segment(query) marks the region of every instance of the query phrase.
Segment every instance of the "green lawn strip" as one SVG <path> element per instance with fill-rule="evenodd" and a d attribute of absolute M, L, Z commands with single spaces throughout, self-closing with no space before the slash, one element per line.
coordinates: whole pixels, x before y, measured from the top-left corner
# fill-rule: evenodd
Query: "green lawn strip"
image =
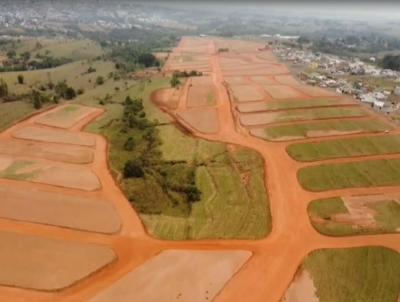
<path fill-rule="evenodd" d="M 371 208 L 378 212 L 375 218 L 379 225 L 384 231 L 389 232 L 395 232 L 400 230 L 400 205 L 399 200 L 387 200 L 372 205 Z"/>
<path fill-rule="evenodd" d="M 35 163 L 31 161 L 21 160 L 17 160 L 19 161 L 14 161 L 11 165 L 2 171 L 0 171 L 0 178 L 3 178 L 15 180 L 31 180 L 35 178 L 38 172 L 39 174 L 40 170 L 40 168 L 30 172 L 20 173 L 19 170 L 23 169 L 30 166 L 31 165 Z"/>
<path fill-rule="evenodd" d="M 323 119 L 332 118 L 351 117 L 355 117 L 364 116 L 368 114 L 361 108 L 357 107 L 335 107 L 331 108 L 317 108 L 294 110 L 278 112 L 280 113 L 277 116 L 272 122 L 287 122 L 299 120 L 306 120 Z"/>
<path fill-rule="evenodd" d="M 266 109 L 269 110 L 293 109 L 301 108 L 320 107 L 328 106 L 341 105 L 342 101 L 335 99 L 315 99 L 311 100 L 286 100 L 282 101 L 268 102 L 266 105 Z"/>
<path fill-rule="evenodd" d="M 308 255 L 301 268 L 308 271 L 313 279 L 316 290 L 316 294 L 320 302 L 353 302 L 357 301 L 368 302 L 397 302 L 400 291 L 400 254 L 395 251 L 381 247 L 363 247 L 361 248 L 337 249 L 328 249 L 315 251 Z"/>
<path fill-rule="evenodd" d="M 307 138 L 310 131 L 326 131 L 328 136 L 330 131 L 336 131 L 345 133 L 352 132 L 382 132 L 386 130 L 391 130 L 392 127 L 378 120 L 356 120 L 352 121 L 348 120 L 339 120 L 337 121 L 326 121 L 318 123 L 287 125 L 283 125 L 266 127 L 265 130 L 266 139 L 278 139 L 284 137 L 290 137 Z"/>
<path fill-rule="evenodd" d="M 400 136 L 380 136 L 378 137 L 365 137 L 325 141 L 313 143 L 303 143 L 290 145 L 287 149 L 290 156 L 299 161 L 314 161 L 331 159 L 344 157 L 365 156 L 384 154 L 392 154 L 400 152 Z"/>
<path fill-rule="evenodd" d="M 304 188 L 308 190 L 317 192 L 330 190 L 350 188 L 365 187 L 391 186 L 400 185 L 400 160 L 394 159 L 390 160 L 379 160 L 347 163 L 320 165 L 311 167 L 306 167 L 299 170 L 298 175 L 299 181 Z"/>

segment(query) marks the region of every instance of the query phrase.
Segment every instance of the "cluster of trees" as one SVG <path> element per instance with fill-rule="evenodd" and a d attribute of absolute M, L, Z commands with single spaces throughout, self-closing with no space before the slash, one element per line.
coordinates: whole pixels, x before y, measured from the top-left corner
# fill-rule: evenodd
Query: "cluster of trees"
<path fill-rule="evenodd" d="M 174 71 L 174 72 L 170 81 L 170 83 L 171 87 L 175 88 L 180 86 L 181 82 L 179 78 L 184 78 L 196 76 L 201 76 L 203 75 L 202 72 L 196 71 L 197 70 L 193 70 L 189 72 L 187 71 Z"/>
<path fill-rule="evenodd" d="M 125 163 L 123 169 L 123 175 L 125 179 L 138 178 L 145 179 L 151 179 L 156 182 L 158 188 L 164 192 L 164 193 L 173 204 L 184 203 L 186 208 L 190 208 L 190 203 L 200 200 L 201 194 L 195 183 L 195 177 L 196 165 L 179 162 L 171 162 L 163 160 L 159 147 L 161 143 L 157 127 L 158 123 L 148 120 L 144 111 L 143 100 L 139 98 L 132 99 L 128 96 L 125 100 L 122 120 L 123 124 L 123 128 L 122 132 L 128 134 L 122 148 L 126 151 L 133 155 Z M 138 202 L 136 198 L 132 198 L 133 201 Z"/>
<path fill-rule="evenodd" d="M 8 96 L 8 86 L 6 82 L 2 79 L 0 79 L 0 98 L 3 98 Z"/>
<path fill-rule="evenodd" d="M 388 69 L 400 71 L 400 55 L 386 55 L 382 60 L 380 65 L 385 69 Z"/>
<path fill-rule="evenodd" d="M 131 72 L 144 67 L 159 67 L 160 63 L 156 57 L 151 53 L 149 49 L 138 46 L 134 44 L 125 44 L 121 46 L 117 45 L 113 46 L 109 56 L 116 64 L 116 69 L 121 69 L 128 72 Z"/>
<path fill-rule="evenodd" d="M 56 58 L 52 56 L 48 53 L 44 54 L 37 54 L 35 58 L 31 58 L 31 52 L 24 52 L 19 55 L 18 56 L 15 50 L 9 50 L 7 53 L 8 60 L 4 61 L 2 67 L 0 67 L 0 72 L 18 71 L 35 70 L 40 69 L 44 69 L 56 67 L 72 61 L 66 58 Z"/>

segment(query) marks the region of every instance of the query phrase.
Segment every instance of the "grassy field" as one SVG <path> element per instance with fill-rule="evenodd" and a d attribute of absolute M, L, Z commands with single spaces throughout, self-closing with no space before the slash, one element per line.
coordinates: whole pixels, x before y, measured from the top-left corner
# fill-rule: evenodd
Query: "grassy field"
<path fill-rule="evenodd" d="M 380 247 L 365 247 L 361 248 L 341 249 L 331 249 L 315 251 L 308 255 L 301 267 L 309 272 L 314 282 L 316 289 L 316 293 L 320 302 L 354 302 L 358 301 L 367 302 L 394 302 L 398 301 L 400 290 L 400 254 L 392 250 Z"/>
<path fill-rule="evenodd" d="M 339 189 L 363 187 L 393 186 L 400 184 L 400 160 L 393 159 L 391 160 L 378 160 L 348 163 L 320 165 L 311 167 L 306 167 L 299 170 L 298 175 L 299 182 L 306 190 L 315 191 L 323 191 Z"/>
<path fill-rule="evenodd" d="M 202 193 L 201 200 L 193 203 L 191 209 L 188 213 L 181 209 L 181 205 L 169 207 L 168 196 L 158 184 L 157 178 L 149 176 L 144 179 L 129 179 L 122 181 L 127 196 L 132 196 L 132 203 L 140 213 L 143 220 L 150 233 L 157 238 L 175 240 L 213 238 L 220 238 L 255 239 L 264 237 L 271 229 L 271 220 L 268 205 L 267 195 L 264 184 L 264 164 L 262 158 L 256 153 L 250 150 L 202 140 L 191 137 L 172 123 L 170 117 L 158 109 L 149 99 L 150 93 L 156 89 L 169 85 L 169 80 L 161 78 L 148 82 L 136 84 L 126 91 L 112 97 L 113 102 L 104 104 L 107 111 L 102 118 L 96 121 L 87 127 L 88 131 L 105 134 L 111 143 L 110 161 L 114 170 L 121 171 L 125 162 L 132 157 L 132 152 L 123 150 L 122 146 L 126 140 L 126 133 L 121 133 L 117 126 L 123 109 L 120 103 L 126 95 L 143 97 L 147 119 L 159 121 L 157 128 L 161 142 L 159 149 L 163 160 L 172 163 L 178 169 L 184 169 L 195 166 L 195 177 L 196 185 Z M 86 101 L 82 99 L 78 102 L 88 105 L 92 105 L 91 101 Z M 151 210 L 152 214 L 146 213 Z"/>
<path fill-rule="evenodd" d="M 340 214 L 350 214 L 342 198 L 338 197 L 335 198 L 325 199 L 312 201 L 308 207 L 308 211 L 312 224 L 317 231 L 323 234 L 331 236 L 342 236 L 349 235 L 370 234 L 395 233 L 400 227 L 400 204 L 398 199 L 394 200 L 382 197 L 382 200 L 375 202 L 366 204 L 365 207 L 375 212 L 374 219 L 376 226 L 362 226 L 352 223 L 335 220 L 335 215 Z"/>
<path fill-rule="evenodd" d="M 272 122 L 288 122 L 301 120 L 305 120 L 326 119 L 331 118 L 354 117 L 364 116 L 368 114 L 362 108 L 356 107 L 334 107 L 330 108 L 316 108 L 306 109 L 292 110 L 280 112 L 277 116 Z"/>
<path fill-rule="evenodd" d="M 299 139 L 316 136 L 321 136 L 341 133 L 345 134 L 355 132 L 381 132 L 392 129 L 392 127 L 377 120 L 353 120 L 355 121 L 346 120 L 338 121 L 326 121 L 318 123 L 307 124 L 289 125 L 273 126 L 265 128 L 265 138 L 269 140 L 277 140 L 287 138 Z"/>
<path fill-rule="evenodd" d="M 335 140 L 325 141 L 313 143 L 303 143 L 290 145 L 287 149 L 290 156 L 299 161 L 303 161 L 305 162 L 331 159 L 344 157 L 365 156 L 384 154 L 392 154 L 400 152 L 400 136 L 381 136 L 379 137 L 365 137 Z"/>
<path fill-rule="evenodd" d="M 295 109 L 305 108 L 320 107 L 324 107 L 329 106 L 340 105 L 342 102 L 336 99 L 314 99 L 312 100 L 286 100 L 266 103 L 266 110 L 274 110 Z"/>

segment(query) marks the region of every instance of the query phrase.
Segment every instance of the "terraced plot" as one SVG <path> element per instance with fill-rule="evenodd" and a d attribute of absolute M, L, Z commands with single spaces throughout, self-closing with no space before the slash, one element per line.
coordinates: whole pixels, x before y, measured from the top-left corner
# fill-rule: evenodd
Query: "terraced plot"
<path fill-rule="evenodd" d="M 311 278 L 316 291 L 315 295 L 318 299 L 310 301 L 331 302 L 352 302 L 356 301 L 371 302 L 393 302 L 397 301 L 400 293 L 400 254 L 390 249 L 378 247 L 365 247 L 362 248 L 319 250 L 309 254 L 300 268 L 298 273 L 308 272 Z M 290 300 L 293 301 L 303 301 L 304 292 L 298 296 L 299 300 Z"/>
<path fill-rule="evenodd" d="M 374 195 L 370 196 L 362 196 L 340 197 L 312 201 L 307 209 L 312 223 L 315 229 L 324 235 L 336 236 L 366 234 L 395 233 L 400 231 L 400 197 L 397 195 Z"/>
<path fill-rule="evenodd" d="M 336 107 L 334 108 L 325 108 L 303 109 L 296 109 L 287 111 L 255 113 L 245 114 L 240 117 L 240 120 L 242 124 L 247 126 L 265 124 L 285 122 L 299 121 L 303 121 L 319 119 L 339 118 L 352 117 L 360 117 L 368 114 L 361 108 L 357 107 Z"/>
<path fill-rule="evenodd" d="M 367 156 L 383 154 L 387 154 L 400 153 L 400 136 L 395 136 L 389 135 L 387 136 L 363 137 L 337 140 L 333 140 L 311 143 L 294 144 L 289 146 L 287 149 L 288 153 L 296 160 L 305 162 L 331 159 L 345 157 Z"/>
<path fill-rule="evenodd" d="M 339 189 L 363 187 L 391 186 L 400 185 L 400 160 L 396 159 L 392 159 L 388 160 L 377 160 L 335 164 L 330 164 L 301 168 L 298 173 L 298 178 L 302 186 L 306 189 L 312 191 L 323 191 Z"/>
<path fill-rule="evenodd" d="M 382 132 L 393 129 L 390 125 L 384 123 L 378 120 L 371 120 L 343 120 L 341 121 L 337 120 L 305 124 L 283 125 L 271 126 L 260 129 L 252 129 L 250 134 L 264 139 L 274 141 L 287 141 L 315 137 L 319 137 L 340 135 L 357 133 L 376 132 Z"/>

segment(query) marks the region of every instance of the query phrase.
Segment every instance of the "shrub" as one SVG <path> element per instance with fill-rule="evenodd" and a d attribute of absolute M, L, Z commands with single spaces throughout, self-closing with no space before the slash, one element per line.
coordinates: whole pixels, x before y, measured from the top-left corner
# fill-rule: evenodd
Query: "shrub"
<path fill-rule="evenodd" d="M 134 137 L 129 137 L 125 143 L 124 146 L 124 150 L 128 151 L 132 151 L 135 146 L 135 142 L 133 138 Z"/>
<path fill-rule="evenodd" d="M 17 76 L 18 83 L 20 84 L 24 84 L 24 76 L 20 74 L 20 75 Z"/>
<path fill-rule="evenodd" d="M 96 80 L 96 84 L 99 85 L 103 85 L 104 83 L 104 78 L 102 76 L 98 76 Z"/>
<path fill-rule="evenodd" d="M 132 161 L 130 160 L 125 163 L 125 164 L 123 172 L 124 178 L 142 178 L 144 175 L 144 171 L 143 171 L 141 162 L 138 160 Z"/>

